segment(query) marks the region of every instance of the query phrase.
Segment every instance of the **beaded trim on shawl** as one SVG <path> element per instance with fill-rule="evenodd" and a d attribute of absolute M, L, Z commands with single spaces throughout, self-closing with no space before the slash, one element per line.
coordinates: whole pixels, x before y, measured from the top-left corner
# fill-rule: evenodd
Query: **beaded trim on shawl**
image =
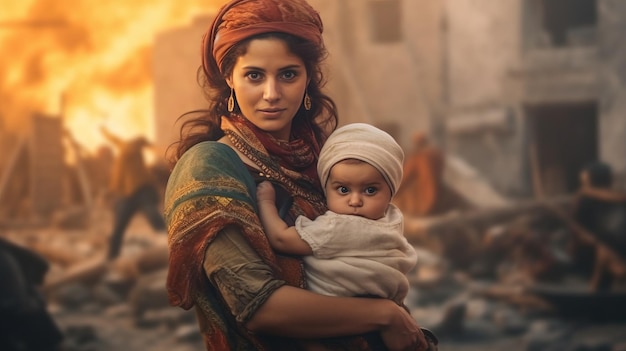
<path fill-rule="evenodd" d="M 253 131 L 249 129 L 245 123 L 241 123 L 234 122 L 226 118 L 222 118 L 222 128 L 225 134 L 239 151 L 254 163 L 261 171 L 259 175 L 268 179 L 281 183 L 295 197 L 299 197 L 305 200 L 312 208 L 315 213 L 307 213 L 308 211 L 296 214 L 309 216 L 318 215 L 325 212 L 324 198 L 320 192 L 310 187 L 305 187 L 305 185 L 319 183 L 318 179 L 313 179 L 294 170 L 283 167 L 274 159 L 270 156 L 266 149 L 256 136 Z M 305 150 L 304 146 L 301 150 L 295 149 L 291 149 L 296 159 L 303 159 L 309 157 L 314 157 L 314 160 L 305 160 L 302 162 L 315 162 L 317 158 L 310 148 Z"/>

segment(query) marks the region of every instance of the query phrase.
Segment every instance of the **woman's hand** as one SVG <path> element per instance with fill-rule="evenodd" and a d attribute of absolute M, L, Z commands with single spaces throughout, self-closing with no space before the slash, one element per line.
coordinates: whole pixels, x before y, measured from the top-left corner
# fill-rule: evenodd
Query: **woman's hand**
<path fill-rule="evenodd" d="M 428 344 L 420 328 L 413 317 L 403 308 L 394 304 L 397 308 L 397 313 L 393 314 L 390 324 L 386 327 L 380 330 L 380 334 L 389 351 L 424 351 L 428 349 Z"/>

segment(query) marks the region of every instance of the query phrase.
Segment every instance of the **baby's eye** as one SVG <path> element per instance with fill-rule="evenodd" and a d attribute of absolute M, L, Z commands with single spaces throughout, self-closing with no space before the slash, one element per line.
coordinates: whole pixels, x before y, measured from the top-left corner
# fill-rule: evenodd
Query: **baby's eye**
<path fill-rule="evenodd" d="M 372 195 L 376 193 L 377 192 L 377 188 L 375 187 L 368 187 L 365 189 L 365 193 L 369 195 Z"/>
<path fill-rule="evenodd" d="M 347 187 L 343 186 L 339 186 L 337 189 L 337 191 L 341 194 L 346 194 L 350 191 L 349 190 Z"/>

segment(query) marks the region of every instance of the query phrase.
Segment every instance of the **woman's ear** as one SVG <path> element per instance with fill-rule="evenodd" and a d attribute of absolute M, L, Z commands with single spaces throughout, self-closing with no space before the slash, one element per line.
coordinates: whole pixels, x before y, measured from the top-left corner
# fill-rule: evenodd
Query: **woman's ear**
<path fill-rule="evenodd" d="M 233 89 L 232 78 L 233 77 L 225 77 L 225 80 L 228 86 L 232 89 Z"/>

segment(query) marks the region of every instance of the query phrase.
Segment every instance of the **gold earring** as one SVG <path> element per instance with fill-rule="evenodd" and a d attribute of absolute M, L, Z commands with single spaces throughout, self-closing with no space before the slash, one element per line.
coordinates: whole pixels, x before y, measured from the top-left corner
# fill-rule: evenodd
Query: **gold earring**
<path fill-rule="evenodd" d="M 303 103 L 305 110 L 309 111 L 311 109 L 312 105 L 311 99 L 308 93 L 308 91 L 305 91 L 305 94 Z"/>
<path fill-rule="evenodd" d="M 231 87 L 230 95 L 227 102 L 227 106 L 228 112 L 233 112 L 235 103 L 233 94 L 233 90 Z"/>

